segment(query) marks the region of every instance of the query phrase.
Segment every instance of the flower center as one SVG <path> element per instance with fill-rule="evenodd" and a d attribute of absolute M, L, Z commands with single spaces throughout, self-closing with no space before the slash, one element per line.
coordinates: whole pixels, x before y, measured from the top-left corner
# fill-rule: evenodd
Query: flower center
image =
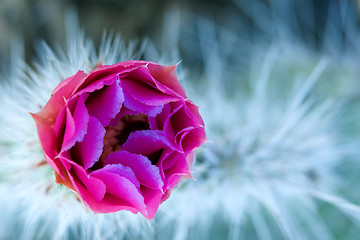
<path fill-rule="evenodd" d="M 103 144 L 104 145 L 102 154 L 98 162 L 94 165 L 94 169 L 98 169 L 103 167 L 106 159 L 111 153 L 116 152 L 121 150 L 122 146 L 127 140 L 130 134 L 130 133 L 141 130 L 146 130 L 150 129 L 148 118 L 145 114 L 140 113 L 136 115 L 131 115 L 127 114 L 123 116 L 120 120 L 117 125 L 113 126 L 109 126 L 105 128 L 106 132 L 104 137 Z"/>

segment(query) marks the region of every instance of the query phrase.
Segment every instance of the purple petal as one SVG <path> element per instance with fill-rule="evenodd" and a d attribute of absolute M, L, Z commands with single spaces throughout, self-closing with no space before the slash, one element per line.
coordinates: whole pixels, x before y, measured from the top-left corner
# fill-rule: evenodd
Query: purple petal
<path fill-rule="evenodd" d="M 136 115 L 140 112 L 137 112 L 133 110 L 127 108 L 123 106 L 122 105 L 120 112 L 110 121 L 109 126 L 116 126 L 119 122 L 121 118 L 127 114 L 132 115 Z"/>
<path fill-rule="evenodd" d="M 133 98 L 131 94 L 129 94 L 127 90 L 123 88 L 123 93 L 125 98 L 124 105 L 124 106 L 130 109 L 135 111 L 140 112 L 149 116 L 155 117 L 158 113 L 160 113 L 163 107 L 162 105 L 158 106 L 151 106 L 144 103 L 142 103 Z"/>
<path fill-rule="evenodd" d="M 119 87 L 117 82 L 114 82 L 112 85 L 105 87 L 97 92 L 91 93 L 86 103 L 86 105 L 90 114 L 98 119 L 105 128 L 109 124 L 110 120 L 114 118 L 119 112 L 121 108 L 124 98 L 120 87 Z"/>
<path fill-rule="evenodd" d="M 156 117 L 148 117 L 149 125 L 151 130 L 161 130 L 161 129 L 158 124 L 157 121 Z"/>
<path fill-rule="evenodd" d="M 83 141 L 76 144 L 72 150 L 72 154 L 74 155 L 73 160 L 83 165 L 85 169 L 92 167 L 94 163 L 98 161 L 102 153 L 103 147 L 103 140 L 105 133 L 105 129 L 98 120 L 90 115 L 86 134 Z"/>
<path fill-rule="evenodd" d="M 105 163 L 106 164 L 121 164 L 125 166 L 130 167 L 135 174 L 137 178 L 141 184 L 149 188 L 157 189 L 161 189 L 163 185 L 163 182 L 160 175 L 159 170 L 157 166 L 151 164 L 151 161 L 147 157 L 140 155 L 134 154 L 124 151 L 119 151 L 113 153 L 109 155 Z"/>
<path fill-rule="evenodd" d="M 123 151 L 127 151 L 131 153 L 139 154 L 147 156 L 160 150 L 164 148 L 169 148 L 173 150 L 179 150 L 172 144 L 161 130 L 143 130 L 141 131 L 136 131 L 131 133 L 128 138 L 126 142 L 123 144 L 122 149 Z"/>

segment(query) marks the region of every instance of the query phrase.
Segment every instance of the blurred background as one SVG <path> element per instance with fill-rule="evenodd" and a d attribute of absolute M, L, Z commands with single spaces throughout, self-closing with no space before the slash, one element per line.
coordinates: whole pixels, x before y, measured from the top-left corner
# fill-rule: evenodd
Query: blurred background
<path fill-rule="evenodd" d="M 19 70 L 21 80 L 32 83 L 31 78 L 47 79 L 44 66 L 52 67 L 49 72 L 56 72 L 56 68 L 71 63 L 71 57 L 60 57 L 57 61 L 42 45 L 43 40 L 53 49 L 73 53 L 72 47 L 86 45 L 73 30 L 79 25 L 96 50 L 101 46 L 104 31 L 120 34 L 124 42 L 137 43 L 141 58 L 171 64 L 179 63 L 179 74 L 190 97 L 200 108 L 210 143 L 199 149 L 193 170 L 196 181 L 185 181 L 162 206 L 151 226 L 133 224 L 131 216 L 119 214 L 94 217 L 87 212 L 72 211 L 72 201 L 65 212 L 52 202 L 40 214 L 37 208 L 51 195 L 33 196 L 28 202 L 22 203 L 22 194 L 12 193 L 19 201 L 10 201 L 12 207 L 0 221 L 0 239 L 48 239 L 90 239 L 107 231 L 106 240 L 116 236 L 123 239 L 276 239 L 359 239 L 360 233 L 360 99 L 360 50 L 359 1 L 351 0 L 100 0 L 0 0 L 0 66 L 5 72 L 0 80 L 13 81 L 5 75 L 15 53 L 24 50 L 24 59 L 31 69 Z M 14 184 L 9 173 L 0 168 L 0 192 L 7 194 Z M 17 152 L 19 141 L 15 139 L 14 152 L 8 151 L 10 145 L 5 137 L 0 149 L 11 154 Z M 15 183 L 22 189 L 21 183 L 31 184 L 32 172 L 21 180 L 15 179 Z M 0 113 L 0 121 L 12 122 L 11 114 Z M 6 194 L 0 194 L 0 215 L 8 208 L 1 202 Z M 57 226 L 53 229 L 42 226 L 45 221 Z M 20 108 L 24 116 L 28 117 L 28 109 Z M 83 54 L 81 59 L 88 64 L 88 55 Z M 10 228 L 20 236 L 7 233 Z M 72 46 L 72 37 L 80 39 Z M 8 161 L 0 153 L 0 161 Z M 0 128 L 10 132 L 3 123 Z M 37 65 L 39 57 L 43 62 Z M 28 94 L 31 98 L 36 92 Z"/>
<path fill-rule="evenodd" d="M 0 64 L 3 65 L 9 60 L 11 43 L 15 39 L 23 39 L 25 44 L 26 56 L 28 60 L 34 57 L 34 47 L 40 40 L 44 40 L 51 46 L 65 43 L 64 14 L 68 9 L 77 9 L 80 25 L 85 31 L 87 36 L 92 39 L 98 46 L 102 34 L 105 29 L 120 33 L 125 40 L 129 40 L 149 38 L 155 45 L 162 52 L 180 44 L 181 58 L 191 66 L 197 62 L 200 50 L 196 36 L 201 19 L 205 19 L 211 22 L 232 34 L 239 35 L 244 40 L 271 42 L 285 34 L 292 35 L 297 41 L 301 41 L 314 51 L 323 49 L 325 35 L 330 28 L 334 28 L 341 33 L 346 24 L 358 25 L 359 13 L 358 3 L 354 0 L 318 0 L 295 1 L 277 0 L 258 0 L 254 1 L 238 0 L 153 0 L 149 1 L 137 0 L 99 0 L 0 0 Z M 341 52 L 341 47 L 349 43 L 343 39 L 332 47 Z"/>

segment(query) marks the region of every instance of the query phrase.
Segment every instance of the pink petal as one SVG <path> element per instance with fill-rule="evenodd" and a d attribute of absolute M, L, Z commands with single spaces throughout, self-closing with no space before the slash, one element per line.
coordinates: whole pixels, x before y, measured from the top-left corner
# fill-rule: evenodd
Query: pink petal
<path fill-rule="evenodd" d="M 205 133 L 204 126 L 199 120 L 197 116 L 192 111 L 197 111 L 196 106 L 191 104 L 190 102 L 185 102 L 179 101 L 177 102 L 171 103 L 172 109 L 174 109 L 165 122 L 164 127 L 166 134 L 172 139 L 174 138 L 176 143 L 179 148 L 183 150 L 186 154 L 190 152 L 194 149 L 199 147 L 203 143 L 206 141 L 206 137 Z M 190 108 L 187 107 L 190 106 Z"/>
<path fill-rule="evenodd" d="M 126 210 L 136 214 L 140 211 L 131 205 L 131 204 L 124 200 L 120 199 L 119 198 L 115 196 L 110 194 L 106 194 L 104 198 L 101 202 L 97 202 L 93 204 L 94 205 L 88 208 L 91 208 L 94 212 L 101 213 L 111 213 L 119 211 Z M 141 210 L 144 212 L 142 213 L 145 217 L 147 216 L 147 212 L 145 210 Z"/>
<path fill-rule="evenodd" d="M 173 189 L 167 189 L 165 193 L 164 194 L 161 199 L 161 203 L 165 201 L 169 198 L 171 193 Z"/>
<path fill-rule="evenodd" d="M 51 106 L 47 110 L 51 111 L 50 109 L 57 114 L 59 112 L 60 108 L 56 108 L 56 105 L 60 105 L 55 103 L 58 102 L 63 102 L 63 98 L 67 99 L 71 96 L 72 96 L 75 90 L 77 85 L 86 78 L 87 74 L 82 71 L 78 71 L 76 74 L 63 81 L 54 89 L 53 94 L 49 101 L 46 105 L 47 105 Z M 62 103 L 61 106 L 63 105 Z"/>
<path fill-rule="evenodd" d="M 162 180 L 163 180 L 164 182 L 165 178 L 164 170 L 167 170 L 163 168 L 165 167 L 163 166 L 167 167 L 167 165 L 168 161 L 166 161 L 170 155 L 175 154 L 184 154 L 182 153 L 174 152 L 173 150 L 167 149 L 163 149 L 163 150 L 159 158 L 159 162 L 155 165 L 158 166 Z M 170 161 L 169 163 L 171 166 L 175 164 L 175 158 L 174 161 Z"/>
<path fill-rule="evenodd" d="M 45 159 L 48 163 L 54 170 L 57 174 L 58 174 L 64 179 L 65 177 L 63 172 L 65 171 L 64 167 L 58 159 L 55 159 L 56 154 L 55 150 L 60 148 L 59 147 L 52 127 L 53 121 L 52 119 L 43 118 L 41 114 L 31 114 L 36 124 L 41 147 L 43 151 Z"/>
<path fill-rule="evenodd" d="M 121 108 L 122 104 L 124 100 L 124 97 L 120 88 L 117 82 L 114 82 L 113 84 L 91 94 L 86 102 L 87 107 L 90 115 L 98 119 L 105 128 L 109 124 L 110 120 L 114 118 L 119 112 Z"/>
<path fill-rule="evenodd" d="M 82 142 L 87 131 L 89 119 L 89 115 L 85 105 L 85 98 L 88 97 L 84 94 L 82 95 L 81 95 L 76 103 L 75 109 L 72 117 L 69 108 L 67 108 L 67 118 L 66 127 L 65 131 L 63 144 L 61 152 L 62 151 L 66 151 L 75 145 L 76 142 Z M 69 131 L 68 132 L 68 128 L 75 128 L 73 129 L 69 129 Z"/>
<path fill-rule="evenodd" d="M 57 85 L 53 92 L 53 95 L 58 95 L 56 96 L 64 97 L 67 99 L 71 96 L 74 91 L 76 87 L 82 80 L 86 78 L 87 74 L 82 71 L 78 71 L 76 74 L 66 79 Z"/>
<path fill-rule="evenodd" d="M 76 92 L 82 91 L 93 84 L 98 85 L 96 84 L 102 83 L 104 79 L 109 80 L 113 79 L 113 76 L 129 72 L 135 69 L 144 64 L 144 63 L 133 61 L 129 61 L 127 62 L 122 62 L 117 64 L 111 65 L 100 65 L 94 70 L 89 73 L 87 77 L 82 80 L 75 88 Z M 110 84 L 112 83 L 108 83 L 106 84 Z"/>
<path fill-rule="evenodd" d="M 174 104 L 174 108 L 176 109 L 173 113 L 170 119 L 172 126 L 175 132 L 176 133 L 180 131 L 185 128 L 189 127 L 193 127 L 198 125 L 198 123 L 194 118 L 193 116 L 187 108 L 183 101 L 182 104 L 180 101 L 176 103 L 177 107 L 176 108 Z"/>
<path fill-rule="evenodd" d="M 178 183 L 182 180 L 180 179 L 184 177 L 189 177 L 190 175 L 190 173 L 186 174 L 187 173 L 176 173 L 172 174 L 172 175 L 168 177 L 166 185 L 167 187 L 167 189 L 171 189 L 176 187 Z"/>
<path fill-rule="evenodd" d="M 189 166 L 193 163 L 195 155 L 194 151 L 190 152 L 188 155 L 187 153 L 186 160 Z"/>
<path fill-rule="evenodd" d="M 147 64 L 147 62 L 146 61 L 136 60 L 132 60 L 130 61 L 126 61 L 111 65 L 100 65 L 93 71 L 92 72 L 96 77 L 100 76 L 104 73 L 106 74 L 113 73 L 122 74 L 130 72 L 139 67 Z"/>
<path fill-rule="evenodd" d="M 126 205 L 135 208 L 143 214 L 147 215 L 146 211 L 146 207 L 144 203 L 144 199 L 139 189 L 128 179 L 118 174 L 104 171 L 105 172 L 94 172 L 93 176 L 103 181 L 106 186 L 106 194 L 111 195 L 115 197 L 120 200 L 120 205 Z M 117 205 L 116 200 L 112 203 Z"/>
<path fill-rule="evenodd" d="M 113 153 L 109 155 L 105 163 L 106 164 L 121 164 L 125 166 L 130 167 L 135 174 L 140 183 L 145 186 L 149 188 L 158 189 L 162 189 L 163 183 L 159 172 L 159 168 L 156 166 L 151 164 L 150 160 L 146 157 L 141 155 L 134 154 L 124 151 L 119 151 Z"/>
<path fill-rule="evenodd" d="M 145 62 L 145 64 L 138 66 L 138 67 L 124 73 L 119 74 L 119 78 L 122 80 L 125 79 L 129 79 L 132 81 L 138 81 L 136 82 L 147 84 L 151 86 L 156 88 L 156 85 L 154 84 L 154 80 L 149 71 L 147 67 L 148 62 Z"/>
<path fill-rule="evenodd" d="M 66 147 L 67 147 L 70 145 L 70 148 L 72 143 L 71 138 L 74 136 L 75 130 L 75 122 L 69 109 L 67 105 L 66 106 L 66 119 L 65 130 L 64 134 L 62 151 L 67 150 Z M 84 135 L 86 131 L 86 129 L 85 128 Z M 73 143 L 74 145 L 75 143 L 75 142 Z"/>
<path fill-rule="evenodd" d="M 103 173 L 108 173 L 117 174 L 120 176 L 124 177 L 133 183 L 139 191 L 140 189 L 140 184 L 135 174 L 131 168 L 123 165 L 119 163 L 113 163 L 107 165 L 102 168 L 92 172 L 90 175 L 96 177 L 102 174 Z"/>
<path fill-rule="evenodd" d="M 169 169 L 170 168 L 175 165 L 176 162 L 180 159 L 184 159 L 184 155 L 183 153 L 173 152 L 164 157 L 161 162 L 162 168 L 164 171 Z"/>
<path fill-rule="evenodd" d="M 107 189 L 105 184 L 100 180 L 97 178 L 87 174 L 85 170 L 80 166 L 76 164 L 72 164 L 72 169 L 69 176 L 72 181 L 74 185 L 78 187 L 80 185 L 84 186 L 86 188 L 77 188 L 78 192 L 82 197 L 84 201 L 87 201 L 88 199 L 84 193 L 85 192 L 89 192 L 93 198 L 97 201 L 101 201 L 104 197 Z"/>
<path fill-rule="evenodd" d="M 56 158 L 60 160 L 64 166 L 67 171 L 71 171 L 70 170 L 72 167 L 72 163 L 75 163 L 72 161 L 71 152 L 72 151 L 64 151 L 66 152 L 61 152 Z"/>
<path fill-rule="evenodd" d="M 174 101 L 178 100 L 179 98 L 174 96 L 168 95 L 163 93 L 157 89 L 143 82 L 132 80 L 134 79 L 129 79 L 125 78 L 127 79 L 121 79 L 121 85 L 123 89 L 124 87 L 133 98 L 140 102 L 148 105 L 155 106 L 161 105 Z"/>
<path fill-rule="evenodd" d="M 178 133 L 176 137 L 177 143 L 180 148 L 181 145 L 181 148 L 186 154 L 201 146 L 205 141 L 206 143 L 206 137 L 204 127 L 200 126 L 196 127 L 192 127 L 186 128 L 182 130 Z"/>
<path fill-rule="evenodd" d="M 129 204 L 113 196 L 106 194 L 104 195 L 103 199 L 98 200 L 94 198 L 94 197 L 88 190 L 84 184 L 76 178 L 70 175 L 69 176 L 70 180 L 71 180 L 74 187 L 74 191 L 76 191 L 80 196 L 86 206 L 96 213 L 105 213 L 114 212 L 122 210 L 128 210 L 134 213 L 136 213 L 139 211 L 134 208 L 129 206 L 125 206 Z"/>
<path fill-rule="evenodd" d="M 55 171 L 56 181 L 79 193 L 87 206 L 96 212 L 112 212 L 122 210 L 128 210 L 134 213 L 140 212 L 148 219 L 153 218 L 161 202 L 169 196 L 171 188 L 179 182 L 182 176 L 190 176 L 189 165 L 193 159 L 193 150 L 201 145 L 205 140 L 204 124 L 199 114 L 198 107 L 188 100 L 184 91 L 178 81 L 176 75 L 176 66 L 162 66 L 155 63 L 144 61 L 130 61 L 107 66 L 98 65 L 96 69 L 88 74 L 80 72 L 62 82 L 56 87 L 50 100 L 40 112 L 32 115 L 36 123 L 41 146 L 46 160 Z M 105 129 L 108 125 L 115 126 L 125 114 L 135 115 L 139 113 L 148 115 L 150 130 L 135 131 L 129 135 L 121 150 L 109 155 L 103 168 L 94 171 L 90 169 L 99 159 L 102 153 Z"/>
<path fill-rule="evenodd" d="M 147 219 L 153 219 L 159 207 L 163 195 L 162 191 L 158 190 L 150 189 L 145 187 L 141 187 L 141 191 L 144 198 L 145 205 L 146 205 L 147 214 Z"/>
<path fill-rule="evenodd" d="M 166 189 L 171 188 L 172 188 L 179 183 L 180 177 L 185 176 L 191 176 L 191 175 L 188 164 L 184 155 L 176 154 L 171 154 L 166 161 L 174 162 L 174 164 L 168 169 L 164 171 L 165 177 L 164 189 L 166 186 Z"/>
<path fill-rule="evenodd" d="M 65 80 L 58 85 L 53 92 L 53 93 L 49 100 L 45 106 L 40 112 L 35 114 L 31 114 L 35 121 L 42 121 L 42 125 L 46 124 L 47 125 L 53 127 L 55 123 L 56 118 L 57 118 L 59 113 L 65 104 L 64 99 L 68 99 L 71 95 L 75 87 L 78 83 L 82 79 L 86 77 L 86 73 L 79 71 L 78 73 L 71 77 Z M 49 155 L 49 153 L 46 154 Z"/>
<path fill-rule="evenodd" d="M 169 117 L 170 113 L 170 105 L 168 104 L 166 104 L 160 113 L 154 117 L 149 117 L 149 119 L 150 129 L 154 130 L 158 129 L 159 130 L 163 130 L 164 128 L 164 124 L 165 120 Z"/>
<path fill-rule="evenodd" d="M 117 79 L 117 75 L 118 74 L 114 73 L 92 82 L 92 83 L 75 93 L 73 96 L 74 97 L 81 95 L 85 93 L 92 93 L 103 88 L 104 86 L 113 84 L 116 80 Z M 91 77 L 90 75 L 89 77 Z"/>
<path fill-rule="evenodd" d="M 154 81 L 158 89 L 159 89 L 165 93 L 170 94 L 175 94 L 185 99 L 187 98 L 187 97 L 184 90 L 181 86 L 177 78 L 176 71 L 176 66 L 178 65 L 168 66 L 164 66 L 154 63 L 150 63 L 147 65 L 151 74 L 156 81 Z"/>
<path fill-rule="evenodd" d="M 189 111 L 188 112 L 189 115 L 194 119 L 196 119 L 199 125 L 204 126 L 204 123 L 202 118 L 199 113 L 199 107 L 195 105 L 195 104 L 190 101 L 187 100 L 186 103 L 186 105 Z"/>
<path fill-rule="evenodd" d="M 87 96 L 87 93 L 78 97 L 72 98 L 68 101 L 67 101 L 57 117 L 54 126 L 54 132 L 56 136 L 60 143 L 62 143 L 61 152 L 67 151 L 69 149 L 74 146 L 76 142 L 82 141 L 87 129 L 88 119 L 89 117 L 84 103 Z"/>
<path fill-rule="evenodd" d="M 166 117 L 164 121 L 163 127 L 164 131 L 170 139 L 171 139 L 175 141 L 176 132 L 180 130 L 178 129 L 182 129 L 181 128 L 180 126 L 174 126 L 171 120 L 175 117 L 173 117 L 175 113 L 179 112 L 180 110 L 180 109 L 184 106 L 180 105 L 175 108 L 173 103 L 171 107 L 172 108 L 171 111 Z"/>
<path fill-rule="evenodd" d="M 92 167 L 99 159 L 102 153 L 103 149 L 103 140 L 105 133 L 105 129 L 98 120 L 90 115 L 86 134 L 82 142 L 77 143 L 72 150 L 73 160 L 78 163 L 83 165 L 85 169 Z"/>
<path fill-rule="evenodd" d="M 190 176 L 189 166 L 184 153 L 174 152 L 169 152 L 168 154 L 164 154 L 161 158 L 158 164 L 160 171 L 161 174 L 164 180 L 164 182 L 163 191 L 176 185 L 177 183 L 176 179 L 181 179 L 174 176 Z"/>
<path fill-rule="evenodd" d="M 67 106 L 65 104 L 62 109 L 60 111 L 58 115 L 54 124 L 54 132 L 56 137 L 60 139 L 60 138 L 63 139 L 65 130 L 66 118 L 66 110 Z"/>

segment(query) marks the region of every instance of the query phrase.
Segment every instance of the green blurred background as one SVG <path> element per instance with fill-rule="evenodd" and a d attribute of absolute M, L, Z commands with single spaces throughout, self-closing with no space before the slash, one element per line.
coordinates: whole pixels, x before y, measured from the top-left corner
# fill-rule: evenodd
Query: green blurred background
<path fill-rule="evenodd" d="M 43 38 L 51 47 L 58 43 L 63 45 L 65 41 L 64 19 L 65 13 L 68 9 L 77 9 L 80 25 L 85 31 L 87 37 L 92 38 L 98 45 L 102 33 L 105 29 L 120 33 L 125 40 L 150 38 L 160 52 L 165 51 L 175 45 L 180 45 L 180 56 L 192 66 L 197 59 L 199 48 L 196 44 L 196 33 L 199 19 L 206 19 L 214 22 L 217 26 L 251 41 L 265 40 L 270 42 L 282 34 L 273 30 L 279 26 L 273 26 L 273 21 L 267 21 L 267 18 L 279 19 L 287 31 L 294 34 L 310 48 L 316 50 L 321 49 L 324 33 L 329 22 L 340 31 L 344 22 L 340 14 L 342 10 L 340 6 L 346 2 L 350 10 L 346 15 L 354 23 L 358 23 L 358 3 L 354 0 L 349 1 L 335 0 L 298 0 L 294 1 L 280 0 L 257 0 L 253 1 L 241 0 L 150 0 L 47 0 L 0 0 L 0 65 L 4 66 L 9 59 L 12 42 L 19 39 L 24 39 L 27 62 L 34 58 L 34 46 Z M 337 48 L 348 44 L 344 42 L 337 46 Z"/>

